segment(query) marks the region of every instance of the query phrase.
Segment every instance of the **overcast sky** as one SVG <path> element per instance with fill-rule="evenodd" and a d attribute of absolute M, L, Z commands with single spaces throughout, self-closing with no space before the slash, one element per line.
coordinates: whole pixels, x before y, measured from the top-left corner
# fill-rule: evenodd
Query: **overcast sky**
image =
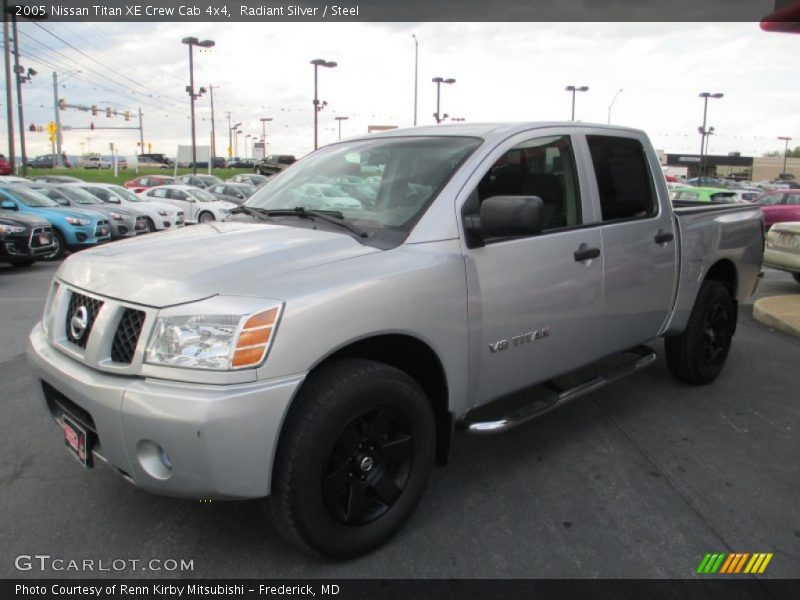
<path fill-rule="evenodd" d="M 567 120 L 570 116 L 570 96 L 563 88 L 569 84 L 591 87 L 577 97 L 577 120 L 605 123 L 613 96 L 622 88 L 611 113 L 613 123 L 645 129 L 657 148 L 676 153 L 698 153 L 702 107 L 699 91 L 724 92 L 725 98 L 709 102 L 709 124 L 717 129 L 708 146 L 711 153 L 739 152 L 751 156 L 783 147 L 777 136 L 790 135 L 800 144 L 800 79 L 797 74 L 800 36 L 762 32 L 756 23 L 689 24 L 685 23 L 410 23 L 204 24 L 46 23 L 43 27 L 23 22 L 20 37 L 22 64 L 40 72 L 24 89 L 26 122 L 44 125 L 53 118 L 52 70 L 83 72 L 63 80 L 58 94 L 70 103 L 144 110 L 145 142 L 152 142 L 154 151 L 175 155 L 177 145 L 190 143 L 187 48 L 179 40 L 188 35 L 216 40 L 214 50 L 195 54 L 196 86 L 214 84 L 218 155 L 224 154 L 227 144 L 227 110 L 235 122 L 243 122 L 244 135 L 261 136 L 260 116 L 274 118 L 267 128 L 268 152 L 306 154 L 313 145 L 313 68 L 308 62 L 316 57 L 338 62 L 338 68 L 320 70 L 320 97 L 329 104 L 320 114 L 320 144 L 337 140 L 335 116 L 349 116 L 343 124 L 343 137 L 365 133 L 369 124 L 409 126 L 413 123 L 414 33 L 419 40 L 419 124 L 432 124 L 435 101 L 434 76 L 453 77 L 457 83 L 442 87 L 442 112 L 471 121 Z M 108 143 L 114 140 L 123 155 L 135 154 L 138 131 L 73 131 L 64 133 L 65 151 L 76 156 L 82 149 L 108 153 Z M 76 127 L 137 124 L 71 110 L 61 112 L 62 123 Z M 208 144 L 210 125 L 208 95 L 198 101 L 198 144 Z M 28 133 L 28 155 L 50 152 L 46 133 Z M 2 152 L 7 147 L 4 96 L 2 120 Z M 244 155 L 243 139 L 238 154 Z"/>

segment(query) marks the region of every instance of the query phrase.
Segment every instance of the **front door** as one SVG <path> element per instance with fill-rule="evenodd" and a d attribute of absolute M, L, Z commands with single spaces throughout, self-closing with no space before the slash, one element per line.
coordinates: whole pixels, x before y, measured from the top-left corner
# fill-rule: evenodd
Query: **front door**
<path fill-rule="evenodd" d="M 491 240 L 483 247 L 465 248 L 470 324 L 470 385 L 473 406 L 480 405 L 524 387 L 546 380 L 595 359 L 602 325 L 603 291 L 603 263 L 600 228 L 584 226 L 593 220 L 593 211 L 588 197 L 586 175 L 577 168 L 572 137 L 567 135 L 546 135 L 546 129 L 534 136 L 530 133 L 512 138 L 491 157 L 491 167 L 475 175 L 461 214 L 476 214 L 482 201 L 489 197 L 503 195 L 537 196 L 544 202 L 544 232 L 534 236 Z"/>

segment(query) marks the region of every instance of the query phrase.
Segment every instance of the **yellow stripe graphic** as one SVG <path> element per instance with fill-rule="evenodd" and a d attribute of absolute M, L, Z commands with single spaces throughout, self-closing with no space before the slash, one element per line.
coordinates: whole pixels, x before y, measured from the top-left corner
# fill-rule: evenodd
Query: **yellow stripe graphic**
<path fill-rule="evenodd" d="M 759 553 L 754 553 L 751 559 L 747 565 L 744 571 L 745 574 L 750 574 L 753 568 L 760 559 L 763 559 L 763 555 Z"/>
<path fill-rule="evenodd" d="M 729 566 L 733 560 L 735 556 L 734 554 L 729 554 L 726 560 L 723 565 L 719 571 L 722 574 L 727 573 L 727 570 Z"/>
<path fill-rule="evenodd" d="M 749 553 L 744 553 L 736 568 L 735 573 L 740 573 L 747 559 L 750 555 Z"/>
<path fill-rule="evenodd" d="M 759 574 L 763 573 L 773 556 L 773 553 L 768 553 L 765 558 L 763 563 L 762 563 L 758 572 Z"/>

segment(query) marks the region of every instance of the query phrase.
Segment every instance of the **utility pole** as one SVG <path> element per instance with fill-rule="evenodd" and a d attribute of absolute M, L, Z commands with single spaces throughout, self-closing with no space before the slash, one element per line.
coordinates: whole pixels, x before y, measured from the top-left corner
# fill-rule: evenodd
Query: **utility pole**
<path fill-rule="evenodd" d="M 15 173 L 15 147 L 13 117 L 13 95 L 11 81 L 11 68 L 10 59 L 11 53 L 9 37 L 9 23 L 7 17 L 7 11 L 6 0 L 3 0 L 3 5 L 4 21 L 3 25 L 4 29 L 4 45 L 6 90 L 6 99 L 7 113 L 6 117 L 8 132 L 8 159 L 12 173 Z"/>
<path fill-rule="evenodd" d="M 210 168 L 213 168 L 213 165 L 216 154 L 215 122 L 214 105 L 213 92 L 214 86 L 209 84 L 210 101 L 211 115 L 211 153 Z"/>
<path fill-rule="evenodd" d="M 56 125 L 55 140 L 55 146 L 54 153 L 55 157 L 54 161 L 56 166 L 63 166 L 62 151 L 62 140 L 59 103 L 58 94 L 58 75 L 55 71 L 52 73 L 53 83 L 54 105 L 54 121 Z"/>
<path fill-rule="evenodd" d="M 792 139 L 791 137 L 783 136 L 779 136 L 778 139 L 785 141 L 785 145 L 783 165 L 782 173 L 778 176 L 780 177 L 787 173 L 787 166 L 788 148 L 788 144 Z"/>
<path fill-rule="evenodd" d="M 22 73 L 24 70 L 19 61 L 18 29 L 16 17 L 12 15 L 12 24 L 14 48 L 15 62 L 14 71 L 16 75 L 19 128 L 20 138 L 20 145 L 23 177 L 27 176 L 27 162 L 25 142 L 24 119 L 24 114 L 22 98 Z"/>
<path fill-rule="evenodd" d="M 143 125 L 143 117 L 141 107 L 138 107 L 139 121 L 140 146 L 140 154 L 144 154 L 144 150 Z"/>

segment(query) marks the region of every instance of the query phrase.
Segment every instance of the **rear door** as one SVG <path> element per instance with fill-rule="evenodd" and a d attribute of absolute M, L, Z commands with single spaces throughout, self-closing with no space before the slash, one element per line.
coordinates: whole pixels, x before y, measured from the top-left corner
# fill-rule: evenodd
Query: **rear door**
<path fill-rule="evenodd" d="M 589 129 L 585 140 L 594 174 L 594 194 L 600 211 L 604 273 L 604 318 L 601 344 L 605 355 L 627 349 L 657 336 L 665 323 L 673 304 L 676 282 L 676 248 L 673 217 L 670 208 L 659 203 L 659 196 L 669 198 L 656 156 L 645 151 L 645 140 L 634 132 L 609 135 L 609 131 Z"/>

